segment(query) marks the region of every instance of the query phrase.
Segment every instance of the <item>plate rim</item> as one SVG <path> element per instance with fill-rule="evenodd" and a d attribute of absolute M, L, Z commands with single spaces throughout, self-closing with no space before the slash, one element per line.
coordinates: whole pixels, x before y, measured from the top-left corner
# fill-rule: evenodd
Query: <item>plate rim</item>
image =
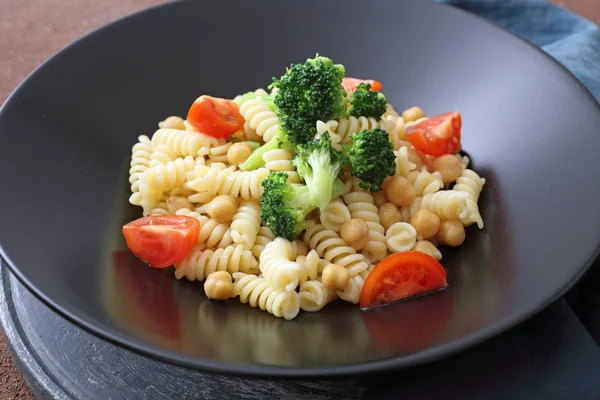
<path fill-rule="evenodd" d="M 248 378 L 296 379 L 351 376 L 395 371 L 436 361 L 453 355 L 491 339 L 532 317 L 561 297 L 581 279 L 600 255 L 600 238 L 589 259 L 579 267 L 579 271 L 555 293 L 540 300 L 537 305 L 525 308 L 471 334 L 449 342 L 409 354 L 367 362 L 336 366 L 303 368 L 254 364 L 235 364 L 179 354 L 142 341 L 124 333 L 117 334 L 97 326 L 87 319 L 60 306 L 28 280 L 0 246 L 0 261 L 30 292 L 52 310 L 72 324 L 108 342 L 125 349 L 159 361 L 201 371 Z M 4 111 L 27 82 L 35 78 L 38 73 L 57 58 L 94 36 L 132 19 L 141 17 L 145 14 L 182 3 L 192 3 L 194 0 L 176 0 L 165 3 L 154 5 L 124 16 L 99 27 L 71 42 L 56 52 L 31 71 L 22 82 L 17 85 L 0 108 L 0 122 Z M 600 103 L 586 86 L 566 67 L 545 51 L 502 26 L 480 16 L 446 3 L 433 2 L 422 2 L 419 6 L 447 8 L 447 12 L 458 12 L 469 18 L 474 18 L 494 28 L 499 29 L 520 41 L 533 50 L 544 55 L 550 62 L 561 69 L 586 95 L 595 104 L 596 110 L 600 115 Z"/>

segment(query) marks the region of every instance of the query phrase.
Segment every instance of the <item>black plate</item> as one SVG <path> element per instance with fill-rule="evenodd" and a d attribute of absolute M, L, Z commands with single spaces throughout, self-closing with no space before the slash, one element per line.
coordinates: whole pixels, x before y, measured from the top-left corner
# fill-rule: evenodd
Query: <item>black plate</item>
<path fill-rule="evenodd" d="M 0 181 L 4 185 L 0 205 L 0 240 L 2 256 L 14 273 L 36 294 L 63 315 L 92 332 L 121 345 L 170 362 L 212 371 L 261 376 L 321 376 L 374 371 L 421 363 L 453 353 L 488 338 L 527 318 L 563 293 L 584 271 L 597 253 L 600 236 L 599 106 L 572 76 L 541 51 L 485 21 L 447 6 L 412 1 L 306 0 L 299 2 L 225 0 L 218 2 L 179 2 L 157 7 L 116 22 L 71 45 L 34 72 L 7 101 L 0 114 Z M 266 85 L 291 62 L 300 62 L 318 52 L 346 65 L 348 76 L 374 77 L 385 83 L 384 91 L 399 110 L 417 104 L 431 114 L 458 109 L 464 116 L 463 146 L 474 160 L 474 167 L 488 180 L 480 202 L 486 225 L 484 230 L 469 229 L 466 245 L 444 254 L 450 289 L 366 314 L 344 303 L 287 322 L 233 301 L 223 305 L 206 301 L 200 284 L 174 280 L 171 270 L 150 270 L 126 252 L 119 227 L 140 212 L 128 204 L 127 171 L 131 147 L 138 135 L 154 133 L 157 121 L 171 114 L 184 115 L 190 103 L 202 92 L 225 97 Z"/>

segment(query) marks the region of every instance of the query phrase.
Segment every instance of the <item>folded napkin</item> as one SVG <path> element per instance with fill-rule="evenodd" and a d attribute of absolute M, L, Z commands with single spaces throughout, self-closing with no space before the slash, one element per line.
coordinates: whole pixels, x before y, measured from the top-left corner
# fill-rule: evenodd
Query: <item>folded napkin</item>
<path fill-rule="evenodd" d="M 480 399 L 491 400 L 512 399 L 543 400 L 566 399 L 600 399 L 600 349 L 590 333 L 600 338 L 600 297 L 596 288 L 600 273 L 600 263 L 596 262 L 584 281 L 568 296 L 574 308 L 563 298 L 532 319 L 489 341 L 462 353 L 440 361 L 404 371 L 396 371 L 384 377 L 367 391 L 364 399 Z M 484 17 L 509 30 L 541 48 L 567 68 L 600 100 L 600 33 L 593 23 L 564 9 L 542 0 L 436 0 Z M 573 308 L 587 326 L 581 323 Z"/>

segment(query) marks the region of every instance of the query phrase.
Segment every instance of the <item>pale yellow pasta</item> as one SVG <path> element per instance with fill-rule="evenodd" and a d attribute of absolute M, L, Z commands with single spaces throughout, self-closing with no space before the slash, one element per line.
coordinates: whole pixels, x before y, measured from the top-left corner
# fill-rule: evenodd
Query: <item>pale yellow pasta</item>
<path fill-rule="evenodd" d="M 161 165 L 165 165 L 177 159 L 177 152 L 174 151 L 169 147 L 165 145 L 158 145 L 153 151 L 151 156 L 150 167 L 153 167 Z"/>
<path fill-rule="evenodd" d="M 248 200 L 243 200 L 240 204 L 233 218 L 231 225 L 231 233 L 233 241 L 245 245 L 249 250 L 254 244 L 256 239 L 261 225 L 260 212 L 260 204 L 254 201 Z"/>
<path fill-rule="evenodd" d="M 291 320 L 297 316 L 300 310 L 299 294 L 295 291 L 284 291 L 278 290 L 269 283 L 265 278 L 250 274 L 239 272 L 233 273 L 234 283 L 234 297 L 238 297 L 242 303 L 248 303 L 252 307 L 258 307 L 262 310 L 270 313 L 277 317 L 282 317 L 287 320 Z"/>
<path fill-rule="evenodd" d="M 159 128 L 175 129 L 184 130 L 185 130 L 185 124 L 183 118 L 176 116 L 169 116 L 164 120 L 158 123 Z"/>
<path fill-rule="evenodd" d="M 218 145 L 209 149 L 208 150 L 208 157 L 211 164 L 217 162 L 221 163 L 225 163 L 228 161 L 227 156 L 227 152 L 229 148 L 232 144 L 231 142 L 226 142 L 226 143 Z"/>
<path fill-rule="evenodd" d="M 391 141 L 392 141 L 395 150 L 399 149 L 406 141 L 405 128 L 404 120 L 401 116 L 385 115 L 379 124 L 381 128 L 387 131 Z"/>
<path fill-rule="evenodd" d="M 330 229 L 334 231 L 339 233 L 343 224 L 350 220 L 352 217 L 348 208 L 344 202 L 340 199 L 336 198 L 329 203 L 320 213 L 320 222 L 326 229 Z"/>
<path fill-rule="evenodd" d="M 392 253 L 410 251 L 416 243 L 417 233 L 415 229 L 411 224 L 404 222 L 398 222 L 391 225 L 386 231 L 385 236 L 387 246 Z"/>
<path fill-rule="evenodd" d="M 223 223 L 219 223 L 207 216 L 201 214 L 196 211 L 192 211 L 184 208 L 177 211 L 175 215 L 183 215 L 197 218 L 201 225 L 200 232 L 198 238 L 197 243 L 205 243 L 206 247 L 212 248 L 216 247 L 220 248 L 224 248 L 232 244 L 233 240 L 231 236 L 231 230 L 229 224 Z"/>
<path fill-rule="evenodd" d="M 260 97 L 246 101 L 241 105 L 239 110 L 241 114 L 248 123 L 249 127 L 255 131 L 266 142 L 270 141 L 275 135 L 279 126 L 279 121 L 277 116 Z"/>
<path fill-rule="evenodd" d="M 443 220 L 448 220 L 455 219 L 460 221 L 465 225 L 469 225 L 476 222 L 482 229 L 483 225 L 476 203 L 472 200 L 467 192 L 463 192 L 452 190 L 444 190 L 431 194 L 425 195 L 422 200 L 421 207 L 430 211 L 436 214 Z M 472 208 L 474 204 L 475 209 Z"/>
<path fill-rule="evenodd" d="M 295 262 L 300 266 L 299 285 L 301 285 L 305 282 L 310 280 L 314 280 L 318 279 L 320 273 L 328 262 L 325 260 L 320 258 L 317 251 L 311 248 L 307 255 L 297 255 Z"/>
<path fill-rule="evenodd" d="M 202 281 L 210 274 L 216 271 L 226 271 L 230 273 L 238 272 L 253 273 L 258 273 L 258 265 L 257 261 L 250 251 L 239 245 L 232 245 L 225 248 L 219 248 L 213 251 L 205 248 L 203 244 L 197 244 L 186 256 L 184 259 L 175 264 L 175 275 L 178 280 L 184 277 L 191 281 L 197 280 Z"/>
<path fill-rule="evenodd" d="M 334 133 L 340 137 L 339 143 L 351 143 L 352 141 L 349 136 L 353 133 L 359 132 L 366 129 L 373 129 L 378 126 L 384 130 L 387 126 L 386 122 L 382 120 L 378 121 L 374 118 L 370 117 L 369 118 L 361 116 L 357 118 L 353 116 L 339 119 L 337 128 Z"/>
<path fill-rule="evenodd" d="M 422 196 L 426 194 L 435 193 L 443 187 L 443 182 L 441 176 L 438 172 L 432 173 L 428 172 L 425 168 L 420 171 L 411 171 L 407 176 L 408 181 L 412 184 L 415 189 L 417 197 Z"/>
<path fill-rule="evenodd" d="M 438 261 L 442 259 L 442 254 L 438 248 L 429 240 L 420 240 L 415 243 L 415 245 L 412 250 L 421 252 L 426 254 L 434 258 Z"/>
<path fill-rule="evenodd" d="M 132 193 L 135 193 L 139 191 L 139 181 L 140 177 L 150 166 L 153 149 L 151 141 L 147 136 L 143 135 L 138 137 L 138 142 L 133 146 L 129 172 L 129 180 Z M 132 203 L 135 205 L 140 205 L 138 204 Z"/>
<path fill-rule="evenodd" d="M 202 166 L 196 169 L 196 178 L 186 184 L 190 188 L 200 192 L 206 192 L 216 194 L 227 194 L 236 197 L 240 197 L 245 200 L 252 199 L 259 200 L 262 194 L 263 189 L 261 184 L 264 179 L 269 175 L 270 171 L 265 168 L 261 168 L 251 171 L 235 171 L 233 167 L 223 168 L 218 164 L 210 166 Z"/>
<path fill-rule="evenodd" d="M 164 145 L 170 148 L 177 153 L 178 156 L 182 157 L 189 156 L 196 157 L 199 153 L 200 149 L 204 148 L 207 149 L 218 145 L 225 142 L 223 141 L 201 133 L 190 131 L 171 129 L 165 129 L 161 128 L 154 133 L 152 137 L 152 144 L 154 148 L 158 147 L 160 145 Z"/>
<path fill-rule="evenodd" d="M 297 287 L 299 282 L 301 269 L 298 263 L 293 260 L 297 257 L 291 243 L 285 239 L 281 238 L 277 238 L 266 245 L 260 256 L 260 262 L 259 267 L 261 272 L 264 277 L 272 286 L 278 290 L 287 291 L 294 291 Z"/>
<path fill-rule="evenodd" d="M 386 107 L 386 110 L 382 117 L 383 118 L 385 118 L 389 116 L 398 117 L 399 115 L 391 103 L 388 103 Z"/>
<path fill-rule="evenodd" d="M 157 203 L 156 204 L 154 208 L 149 211 L 148 215 L 152 216 L 153 215 L 169 215 L 170 211 L 166 200 L 164 200 Z"/>
<path fill-rule="evenodd" d="M 305 231 L 304 236 L 304 241 L 308 243 L 310 248 L 317 250 L 319 256 L 330 262 L 338 265 L 348 270 L 351 277 L 355 276 L 367 269 L 369 264 L 363 255 L 357 253 L 352 247 L 348 246 L 345 242 L 337 233 L 332 230 L 328 230 L 320 224 L 316 224 Z"/>
<path fill-rule="evenodd" d="M 147 192 L 164 192 L 183 185 L 187 179 L 187 173 L 194 170 L 196 163 L 193 157 L 187 156 L 184 158 L 178 158 L 166 164 L 161 164 L 150 168 L 143 173 L 140 177 L 140 185 L 144 185 Z M 145 194 L 140 188 L 140 190 L 144 196 Z"/>
<path fill-rule="evenodd" d="M 364 277 L 360 274 L 350 278 L 348 284 L 344 290 L 338 291 L 336 293 L 339 298 L 347 302 L 355 304 L 359 303 L 361 290 L 364 284 Z"/>
<path fill-rule="evenodd" d="M 341 143 L 342 137 L 336 133 L 339 124 L 337 120 L 332 120 L 325 122 L 319 120 L 316 123 L 316 130 L 317 132 L 315 138 L 317 139 L 321 137 L 325 132 L 328 132 L 332 144 L 335 149 L 340 150 L 342 149 Z"/>
<path fill-rule="evenodd" d="M 470 169 L 466 168 L 462 172 L 460 176 L 456 181 L 456 183 L 452 189 L 456 191 L 468 193 L 469 197 L 476 202 L 478 201 L 481 192 L 485 183 L 485 179 L 480 177 L 476 172 Z"/>
<path fill-rule="evenodd" d="M 254 256 L 258 258 L 263 251 L 266 245 L 270 242 L 275 239 L 275 236 L 267 226 L 261 226 L 260 228 L 254 244 L 251 249 Z"/>
<path fill-rule="evenodd" d="M 321 310 L 326 305 L 337 298 L 336 292 L 325 287 L 322 282 L 315 280 L 311 280 L 303 283 L 300 287 L 298 295 L 299 295 L 300 308 L 305 311 L 310 312 L 315 312 Z"/>
<path fill-rule="evenodd" d="M 387 249 L 384 235 L 385 231 L 381 224 L 377 208 L 374 204 L 373 196 L 369 193 L 364 191 L 356 191 L 344 195 L 343 198 L 353 219 L 360 219 L 366 222 L 369 232 L 368 231 L 369 240 L 362 251 L 369 261 L 379 261 L 387 256 Z"/>
<path fill-rule="evenodd" d="M 267 151 L 263 155 L 263 160 L 265 163 L 264 167 L 270 171 L 283 172 L 287 172 L 290 182 L 295 183 L 299 183 L 302 181 L 294 166 L 292 165 L 291 161 L 293 157 L 293 153 L 291 150 L 283 149 L 275 149 Z"/>
<path fill-rule="evenodd" d="M 411 203 L 410 205 L 399 208 L 402 216 L 402 220 L 405 222 L 408 222 L 416 212 L 420 209 L 421 209 L 421 206 L 423 199 L 422 197 L 416 197 Z"/>
<path fill-rule="evenodd" d="M 406 146 L 402 146 L 395 152 L 396 158 L 396 170 L 395 175 L 407 177 L 411 171 L 413 171 L 418 166 L 409 161 L 408 149 Z"/>

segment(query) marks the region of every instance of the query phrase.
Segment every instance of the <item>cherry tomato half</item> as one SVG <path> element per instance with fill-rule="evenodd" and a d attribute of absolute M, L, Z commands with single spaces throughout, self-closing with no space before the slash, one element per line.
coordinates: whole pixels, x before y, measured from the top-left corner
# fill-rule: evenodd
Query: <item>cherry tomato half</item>
<path fill-rule="evenodd" d="M 381 91 L 382 87 L 381 83 L 375 80 L 365 80 L 354 78 L 349 77 L 345 77 L 342 81 L 342 86 L 345 88 L 348 95 L 349 96 L 356 90 L 359 84 L 363 83 L 367 83 L 371 84 L 371 91 Z"/>
<path fill-rule="evenodd" d="M 367 276 L 360 297 L 360 308 L 368 308 L 386 304 L 405 299 L 418 295 L 428 293 L 447 286 L 446 272 L 440 263 L 432 257 L 423 253 L 415 251 L 392 254 L 377 264 Z"/>
<path fill-rule="evenodd" d="M 200 223 L 196 218 L 184 216 L 150 216 L 135 220 L 123 226 L 122 231 L 129 249 L 139 258 L 151 266 L 157 268 L 163 268 L 171 265 L 183 259 L 197 241 L 200 229 Z"/>
<path fill-rule="evenodd" d="M 187 119 L 190 124 L 200 132 L 213 137 L 218 138 L 227 137 L 242 129 L 245 121 L 243 117 L 240 113 L 238 104 L 231 100 L 202 95 L 193 103 L 188 112 Z"/>
<path fill-rule="evenodd" d="M 427 119 L 417 124 L 407 127 L 405 131 L 407 138 L 410 142 L 417 150 L 436 157 L 446 154 L 453 154 L 457 152 L 460 147 L 462 120 L 461 115 L 457 112 L 448 112 Z"/>

